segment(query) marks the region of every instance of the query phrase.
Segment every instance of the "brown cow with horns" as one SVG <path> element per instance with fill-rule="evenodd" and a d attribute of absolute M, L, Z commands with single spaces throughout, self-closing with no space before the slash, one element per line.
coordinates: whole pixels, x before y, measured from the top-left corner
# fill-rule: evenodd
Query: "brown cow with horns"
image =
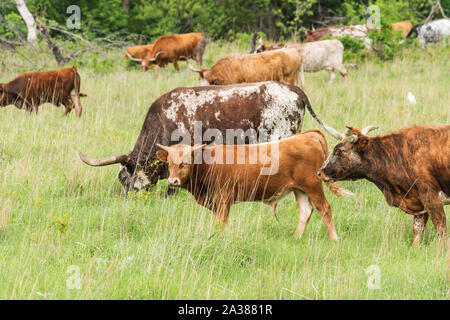
<path fill-rule="evenodd" d="M 82 108 L 79 98 L 87 95 L 80 92 L 80 77 L 75 67 L 62 69 L 21 74 L 7 84 L 0 84 L 0 107 L 13 104 L 20 109 L 24 109 L 30 113 L 33 109 L 37 115 L 39 105 L 48 102 L 58 106 L 62 103 L 65 107 L 65 116 L 74 108 L 77 116 L 81 118 Z"/>
<path fill-rule="evenodd" d="M 331 209 L 323 191 L 322 183 L 316 174 L 326 157 L 328 152 L 325 138 L 319 130 L 310 130 L 295 135 L 286 139 L 266 143 L 246 145 L 239 145 L 191 146 L 180 144 L 169 147 L 158 144 L 163 150 L 157 151 L 157 155 L 161 161 L 168 162 L 170 174 L 168 180 L 170 186 L 187 188 L 194 196 L 198 203 L 213 211 L 216 217 L 221 223 L 222 228 L 226 225 L 231 205 L 238 202 L 247 201 L 263 201 L 271 206 L 276 217 L 277 203 L 292 191 L 295 195 L 299 211 L 299 221 L 295 234 L 299 238 L 305 230 L 312 213 L 314 207 L 317 209 L 326 227 L 330 239 L 334 241 L 338 240 L 331 214 Z M 325 183 L 336 196 L 352 196 L 352 193 L 333 183 Z M 194 157 L 201 155 L 200 161 Z"/>
<path fill-rule="evenodd" d="M 337 181 L 366 179 L 374 183 L 383 193 L 389 205 L 398 207 L 408 214 L 414 215 L 414 222 L 413 227 L 414 235 L 413 246 L 417 246 L 420 242 L 429 216 L 438 234 L 445 238 L 447 234 L 446 218 L 443 206 L 450 204 L 450 124 L 439 126 L 417 126 L 400 130 L 382 136 L 372 137 L 367 137 L 368 132 L 378 127 L 370 126 L 361 130 L 350 127 L 342 134 L 327 126 L 327 131 L 340 141 L 322 167 L 318 174 L 321 179 L 327 182 Z"/>
<path fill-rule="evenodd" d="M 142 65 L 145 59 L 149 66 L 150 65 L 157 65 L 156 71 L 158 71 L 158 67 L 163 67 L 171 62 L 177 71 L 179 71 L 179 69 L 177 61 L 182 60 L 186 60 L 189 58 L 195 58 L 198 67 L 202 65 L 204 49 L 206 45 L 206 41 L 202 33 L 189 33 L 185 34 L 178 34 L 159 37 L 148 52 L 145 58 L 142 59 Z"/>

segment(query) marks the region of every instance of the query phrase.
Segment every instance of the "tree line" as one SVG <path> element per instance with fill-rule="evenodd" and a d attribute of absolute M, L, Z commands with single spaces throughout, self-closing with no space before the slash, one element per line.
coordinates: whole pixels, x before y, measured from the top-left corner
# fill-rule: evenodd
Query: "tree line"
<path fill-rule="evenodd" d="M 154 41 L 159 35 L 200 31 L 213 39 L 233 40 L 240 33 L 262 32 L 269 38 L 276 40 L 290 38 L 301 40 L 306 29 L 319 28 L 328 25 L 343 25 L 364 23 L 368 16 L 366 8 L 370 5 L 377 5 L 380 9 L 381 23 L 385 25 L 404 20 L 410 20 L 413 24 L 423 22 L 429 15 L 436 0 L 364 0 L 194 0 L 25 0 L 26 5 L 33 16 L 37 17 L 47 25 L 65 26 L 68 18 L 67 8 L 72 5 L 79 6 L 81 14 L 81 29 L 70 30 L 74 33 L 81 33 L 86 39 L 99 37 L 107 33 L 118 33 L 139 35 L 137 42 Z M 0 4 L 0 36 L 6 39 L 15 40 L 19 38 L 26 38 L 27 27 L 20 14 L 15 0 L 3 0 Z M 439 0 L 443 9 L 448 15 L 450 7 L 450 0 Z M 439 17 L 439 11 L 434 14 Z"/>

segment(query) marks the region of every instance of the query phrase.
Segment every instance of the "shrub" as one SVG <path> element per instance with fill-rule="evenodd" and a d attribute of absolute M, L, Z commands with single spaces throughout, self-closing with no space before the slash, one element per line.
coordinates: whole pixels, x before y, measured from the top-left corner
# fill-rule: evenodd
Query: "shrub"
<path fill-rule="evenodd" d="M 406 43 L 399 33 L 393 33 L 391 26 L 384 26 L 381 31 L 375 30 L 369 32 L 369 37 L 372 41 L 373 54 L 382 61 L 392 60 L 397 53 L 401 52 L 404 47 Z"/>

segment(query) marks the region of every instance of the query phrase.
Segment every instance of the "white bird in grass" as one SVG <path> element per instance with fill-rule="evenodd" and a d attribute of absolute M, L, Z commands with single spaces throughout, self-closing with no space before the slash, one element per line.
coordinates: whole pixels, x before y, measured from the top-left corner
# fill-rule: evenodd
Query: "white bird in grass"
<path fill-rule="evenodd" d="M 416 105 L 417 102 L 415 96 L 410 92 L 408 92 L 407 97 L 408 100 L 410 104 L 415 105 Z"/>

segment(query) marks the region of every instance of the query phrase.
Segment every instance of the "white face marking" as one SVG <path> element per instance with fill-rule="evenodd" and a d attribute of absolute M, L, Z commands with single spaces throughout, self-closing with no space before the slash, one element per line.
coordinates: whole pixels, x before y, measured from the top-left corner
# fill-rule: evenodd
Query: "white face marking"
<path fill-rule="evenodd" d="M 133 187 L 138 190 L 140 190 L 144 188 L 146 186 L 150 184 L 150 182 L 145 174 L 142 170 L 138 170 L 135 175 L 135 179 Z"/>

